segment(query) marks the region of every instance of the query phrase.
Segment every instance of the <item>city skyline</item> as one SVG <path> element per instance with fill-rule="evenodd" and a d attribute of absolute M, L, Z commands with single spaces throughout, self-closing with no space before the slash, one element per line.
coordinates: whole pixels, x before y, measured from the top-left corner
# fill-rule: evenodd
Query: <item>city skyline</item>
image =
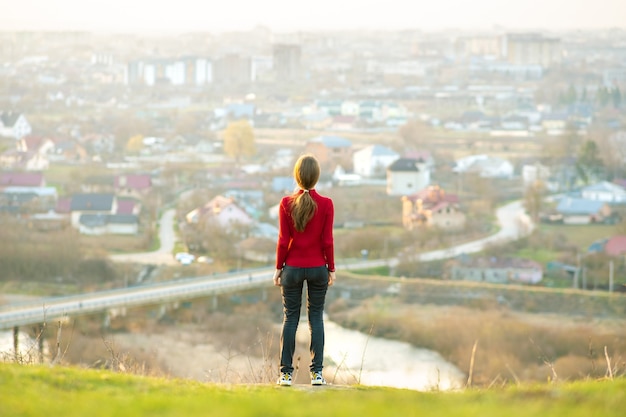
<path fill-rule="evenodd" d="M 18 2 L 0 1 L 0 8 L 4 11 L 0 19 L 0 29 L 5 31 L 20 30 L 79 30 L 113 32 L 183 32 L 198 31 L 215 32 L 249 30 L 261 25 L 277 32 L 369 29 L 374 30 L 396 30 L 413 29 L 429 31 L 452 29 L 469 30 L 489 30 L 494 29 L 555 31 L 559 30 L 625 28 L 626 4 L 623 0 L 581 0 L 577 2 L 562 0 L 528 0 L 524 2 L 505 2 L 494 0 L 478 0 L 471 2 L 460 0 L 442 0 L 433 4 L 423 5 L 396 0 L 381 2 L 369 0 L 338 2 L 323 0 L 308 4 L 284 0 L 270 0 L 263 2 L 244 0 L 222 3 L 217 6 L 190 0 L 180 0 L 174 3 L 161 1 L 135 0 L 131 2 L 119 0 L 85 2 L 81 0 L 25 0 Z"/>

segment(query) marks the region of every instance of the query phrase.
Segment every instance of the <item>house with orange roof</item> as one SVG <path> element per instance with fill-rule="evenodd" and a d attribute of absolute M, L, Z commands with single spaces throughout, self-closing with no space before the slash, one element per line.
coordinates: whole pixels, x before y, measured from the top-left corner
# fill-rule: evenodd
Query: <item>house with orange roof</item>
<path fill-rule="evenodd" d="M 441 229 L 450 231 L 462 229 L 465 225 L 466 221 L 466 215 L 460 208 L 458 196 L 453 194 L 446 193 L 444 189 L 437 185 L 432 185 L 412 195 L 402 197 L 402 219 L 403 225 L 407 230 L 412 230 L 418 227 L 436 227 Z"/>

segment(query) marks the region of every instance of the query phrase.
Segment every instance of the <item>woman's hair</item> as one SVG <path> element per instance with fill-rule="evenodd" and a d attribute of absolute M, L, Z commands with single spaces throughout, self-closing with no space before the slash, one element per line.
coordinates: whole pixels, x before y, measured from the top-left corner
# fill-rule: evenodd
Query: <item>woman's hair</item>
<path fill-rule="evenodd" d="M 317 207 L 316 203 L 310 195 L 309 190 L 313 189 L 317 183 L 320 175 L 320 167 L 319 163 L 315 157 L 311 155 L 302 155 L 295 163 L 293 172 L 294 178 L 297 184 L 304 192 L 297 191 L 292 195 L 290 207 L 295 229 L 300 232 L 304 231 L 307 224 L 314 214 Z"/>

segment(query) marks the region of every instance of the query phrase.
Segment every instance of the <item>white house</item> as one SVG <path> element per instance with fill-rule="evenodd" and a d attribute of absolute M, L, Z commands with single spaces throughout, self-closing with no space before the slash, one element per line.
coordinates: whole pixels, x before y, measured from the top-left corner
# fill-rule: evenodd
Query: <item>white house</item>
<path fill-rule="evenodd" d="M 86 193 L 84 194 L 74 194 L 71 199 L 70 207 L 71 219 L 71 223 L 74 228 L 81 229 L 81 223 L 86 219 L 90 222 L 95 219 L 98 221 L 88 226 L 93 229 L 97 229 L 100 227 L 106 229 L 106 219 L 108 215 L 114 215 L 117 211 L 117 199 L 113 194 L 105 193 Z M 89 216 L 80 220 L 83 215 Z"/>
<path fill-rule="evenodd" d="M 453 171 L 457 173 L 469 173 L 471 172 L 478 173 L 480 177 L 487 178 L 512 178 L 514 171 L 514 167 L 512 163 L 501 158 L 488 156 L 489 155 L 471 155 L 457 160 Z"/>
<path fill-rule="evenodd" d="M 607 203 L 599 201 L 577 198 L 563 197 L 559 202 L 556 208 L 557 213 L 563 216 L 563 223 L 568 224 L 588 224 L 602 221 L 611 215 L 611 210 Z"/>
<path fill-rule="evenodd" d="M 341 103 L 341 115 L 346 116 L 358 116 L 359 114 L 359 103 L 358 103 L 354 101 L 346 100 Z"/>
<path fill-rule="evenodd" d="M 8 112 L 0 112 L 0 136 L 9 137 L 19 139 L 31 133 L 32 129 L 30 125 L 23 114 L 10 111 Z"/>
<path fill-rule="evenodd" d="M 564 133 L 567 127 L 568 120 L 566 114 L 548 114 L 542 116 L 541 125 L 544 130 L 550 135 L 560 135 Z"/>
<path fill-rule="evenodd" d="M 139 226 L 138 216 L 134 215 L 106 214 L 82 214 L 79 218 L 79 230 L 81 234 L 90 235 L 103 235 L 108 234 L 131 235 L 137 235 Z"/>
<path fill-rule="evenodd" d="M 581 194 L 584 199 L 610 203 L 626 203 L 626 191 L 622 186 L 605 181 L 604 181 L 588 186 L 582 189 Z"/>
<path fill-rule="evenodd" d="M 403 158 L 399 158 L 387 168 L 387 195 L 401 196 L 414 194 L 430 185 L 430 172 L 427 167 L 425 162 L 421 159 Z"/>
<path fill-rule="evenodd" d="M 523 185 L 525 189 L 531 186 L 537 182 L 543 182 L 545 185 L 550 177 L 550 169 L 547 167 L 539 163 L 536 163 L 531 165 L 529 164 L 522 166 L 522 177 Z"/>
<path fill-rule="evenodd" d="M 190 211 L 186 216 L 187 223 L 198 223 L 202 221 L 213 221 L 223 228 L 237 224 L 244 225 L 249 225 L 253 223 L 253 219 L 246 212 L 235 203 L 233 198 L 228 198 L 220 195 L 212 199 L 203 206 Z"/>
<path fill-rule="evenodd" d="M 371 145 L 353 153 L 353 168 L 355 173 L 364 177 L 371 177 L 384 176 L 388 167 L 396 160 L 399 158 L 399 154 L 389 148 L 379 145 Z"/>

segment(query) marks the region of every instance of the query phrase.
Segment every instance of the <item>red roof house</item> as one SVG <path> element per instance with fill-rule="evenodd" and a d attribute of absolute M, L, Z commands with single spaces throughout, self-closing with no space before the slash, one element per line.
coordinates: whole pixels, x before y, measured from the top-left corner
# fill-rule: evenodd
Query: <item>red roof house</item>
<path fill-rule="evenodd" d="M 115 189 L 118 193 L 123 194 L 133 194 L 140 193 L 144 192 L 148 190 L 152 187 L 152 180 L 150 174 L 124 174 L 122 175 L 118 175 L 115 179 Z"/>
<path fill-rule="evenodd" d="M 46 183 L 42 172 L 17 172 L 0 172 L 0 187 L 16 186 L 25 187 L 45 187 Z"/>
<path fill-rule="evenodd" d="M 617 256 L 626 255 L 626 235 L 618 235 L 614 236 L 607 241 L 604 248 L 606 254 L 610 256 Z"/>

